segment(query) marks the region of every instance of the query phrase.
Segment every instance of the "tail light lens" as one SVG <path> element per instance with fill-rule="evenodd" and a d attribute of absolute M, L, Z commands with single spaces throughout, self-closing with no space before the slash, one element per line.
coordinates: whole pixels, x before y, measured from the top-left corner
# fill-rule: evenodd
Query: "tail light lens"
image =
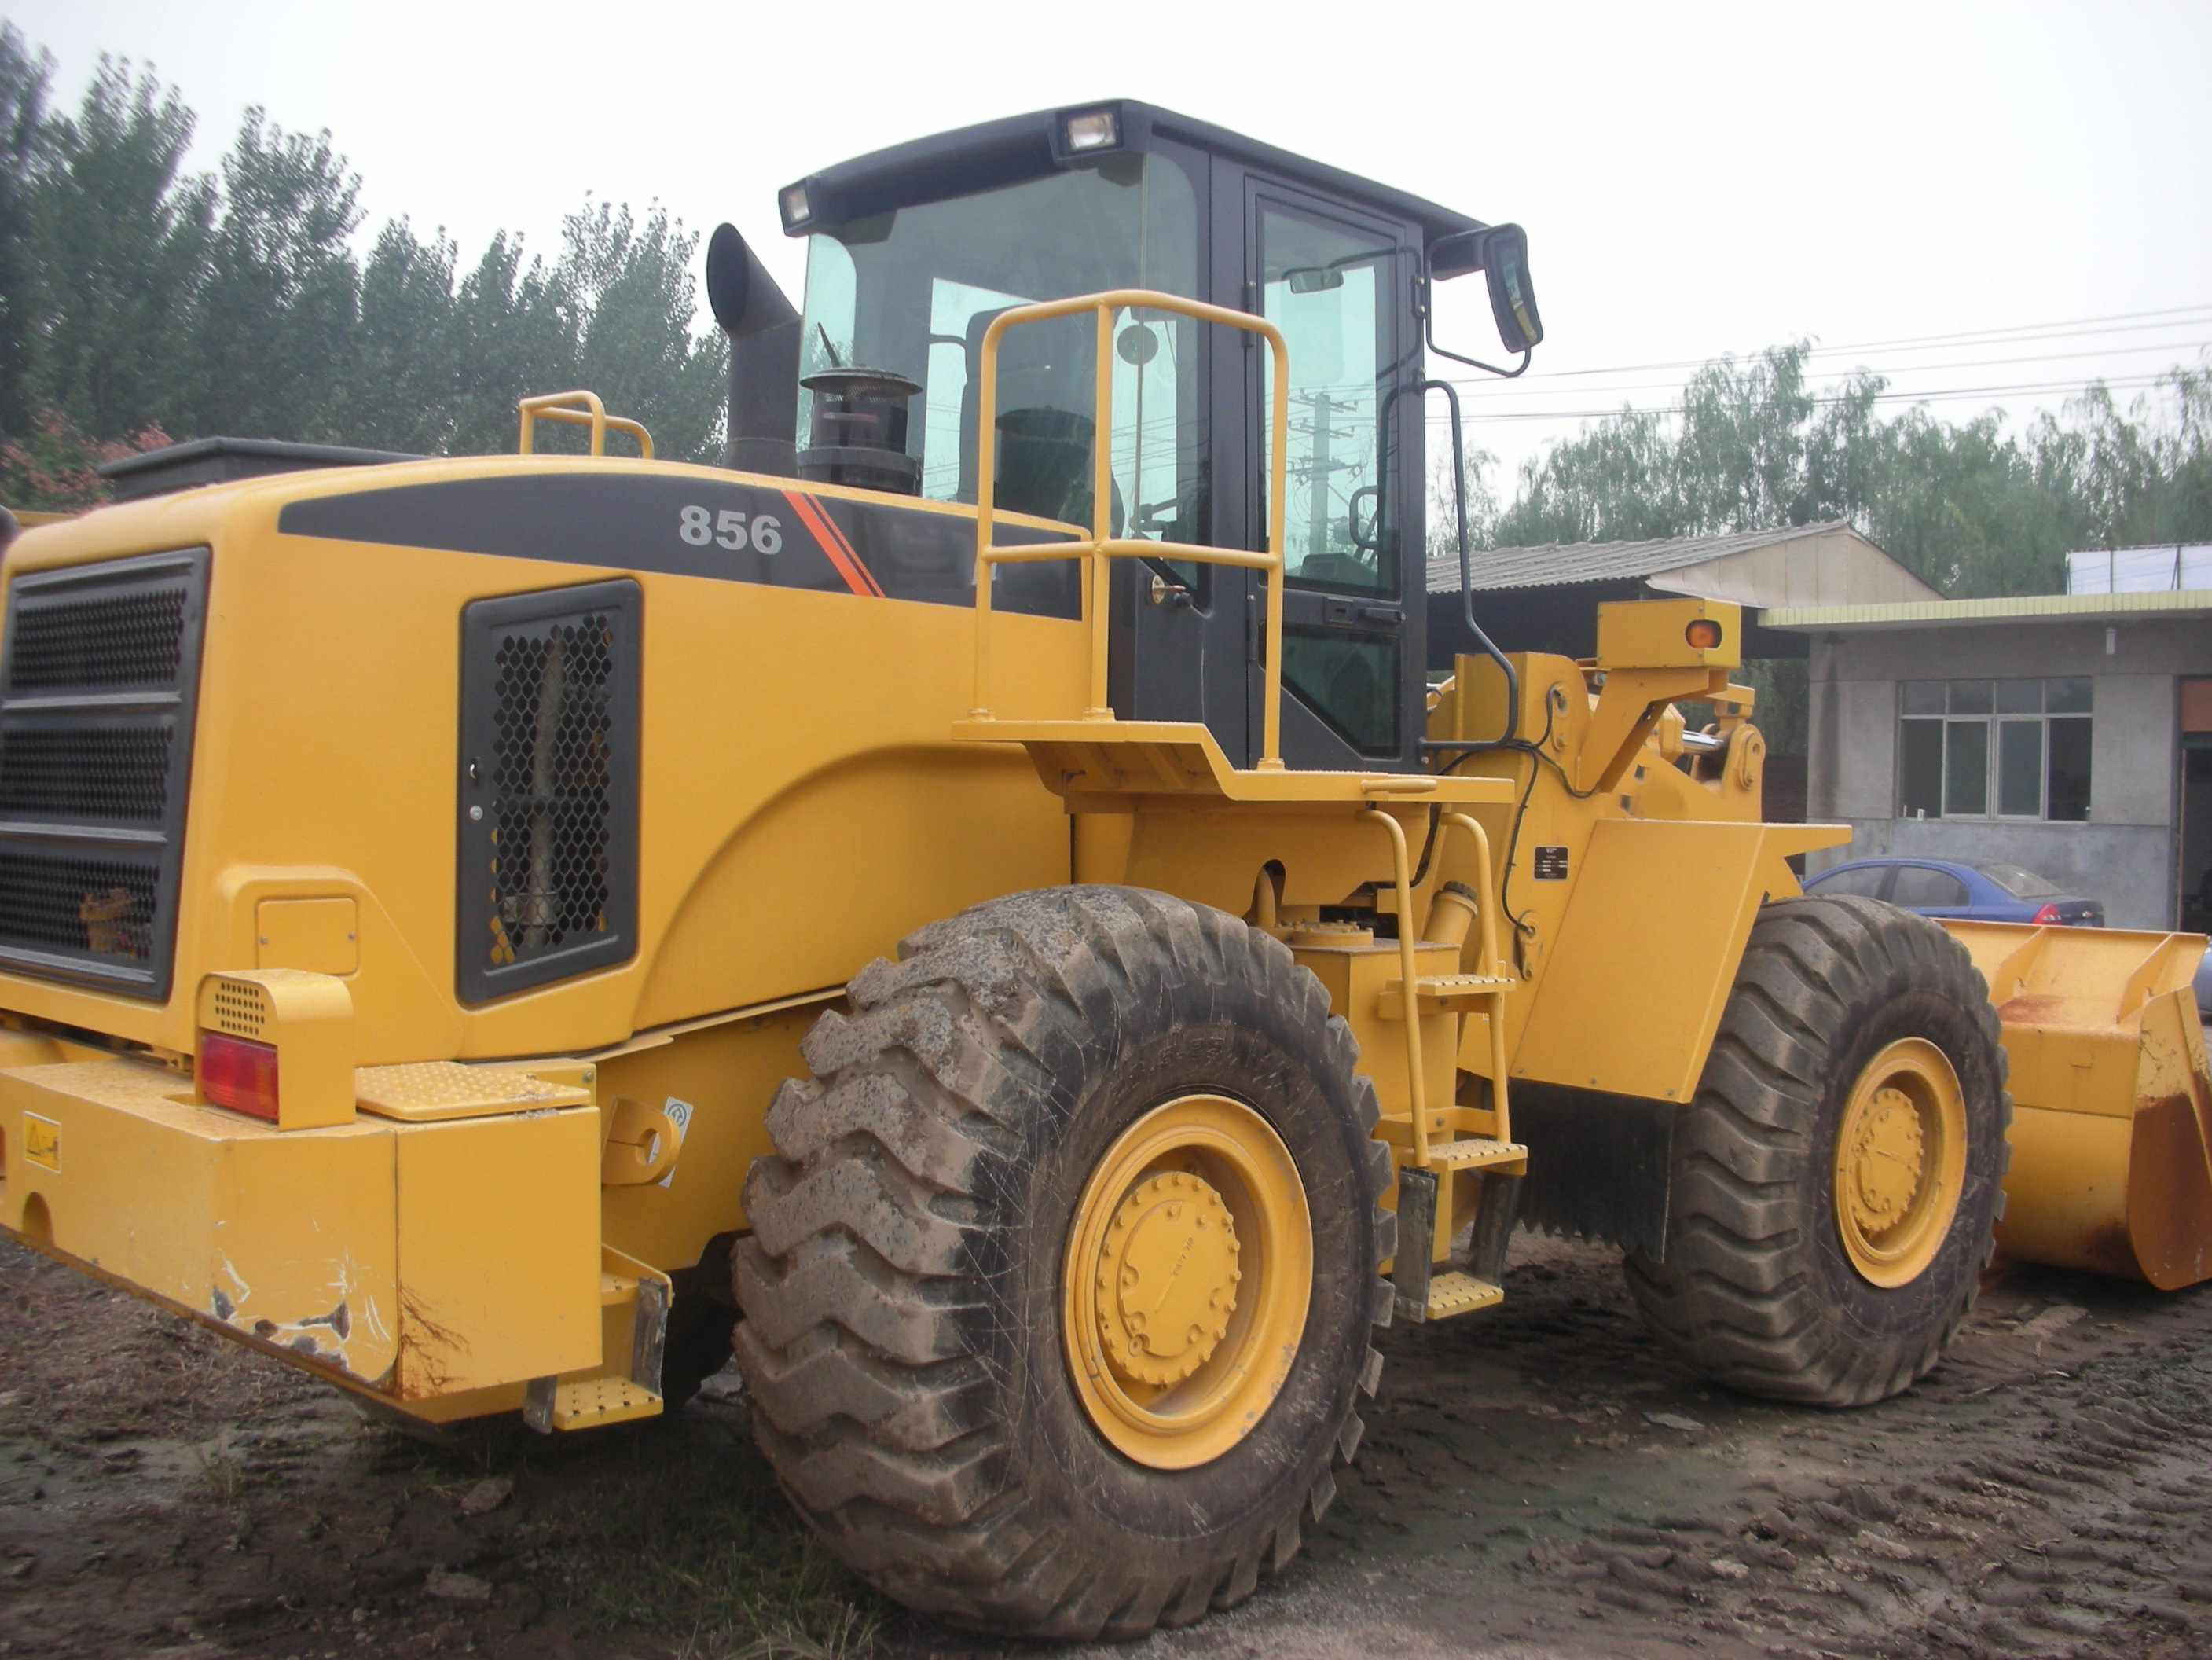
<path fill-rule="evenodd" d="M 204 1031 L 197 1065 L 201 1093 L 211 1103 L 275 1123 L 278 1118 L 278 1051 L 275 1046 Z"/>
<path fill-rule="evenodd" d="M 2055 904 L 2046 903 L 2040 907 L 2030 920 L 2032 923 L 2040 925 L 2060 925 L 2063 920 Z"/>

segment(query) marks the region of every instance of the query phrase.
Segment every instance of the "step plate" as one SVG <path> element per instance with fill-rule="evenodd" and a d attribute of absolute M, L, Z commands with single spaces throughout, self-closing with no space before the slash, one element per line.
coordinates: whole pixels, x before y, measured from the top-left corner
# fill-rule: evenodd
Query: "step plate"
<path fill-rule="evenodd" d="M 1472 1138 L 1450 1141 L 1432 1142 L 1429 1148 L 1431 1164 L 1437 1169 L 1458 1171 L 1486 1168 L 1525 1161 L 1528 1153 L 1524 1144 L 1496 1141 L 1486 1138 Z"/>
<path fill-rule="evenodd" d="M 1455 1270 L 1432 1275 L 1428 1293 L 1425 1318 L 1431 1322 L 1462 1315 L 1500 1304 L 1504 1298 L 1503 1288 Z"/>
<path fill-rule="evenodd" d="M 551 1419 L 553 1428 L 562 1431 L 577 1430 L 658 1415 L 663 1411 L 663 1398 L 628 1379 L 610 1377 L 561 1384 L 556 1391 Z"/>

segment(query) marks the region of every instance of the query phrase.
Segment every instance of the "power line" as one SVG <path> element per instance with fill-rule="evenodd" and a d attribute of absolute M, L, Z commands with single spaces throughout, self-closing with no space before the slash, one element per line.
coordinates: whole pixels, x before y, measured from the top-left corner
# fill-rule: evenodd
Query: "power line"
<path fill-rule="evenodd" d="M 2200 321 L 2212 319 L 2212 304 L 2170 308 L 2165 311 L 2115 314 L 2109 318 L 2014 325 L 2006 328 L 1808 347 L 1808 356 L 1828 356 L 1850 352 L 1888 349 L 1926 350 L 1953 345 L 2030 344 L 2041 339 L 2056 340 L 2195 325 Z M 1520 387 L 1541 380 L 1584 379 L 1620 374 L 1657 372 L 1701 368 L 1717 358 L 1711 357 L 1577 369 L 1539 370 L 1516 381 Z M 1755 359 L 1759 352 L 1716 355 Z M 1470 377 L 1454 384 L 1478 385 L 1483 382 Z M 2166 320 L 2150 322 L 2132 320 L 2154 317 Z M 2116 350 L 2157 350 L 2155 346 Z M 2111 327 L 2088 326 L 2100 324 L 2113 324 Z"/>
<path fill-rule="evenodd" d="M 1630 413 L 1665 417 L 1686 414 L 1687 407 L 1679 403 L 1662 406 L 1616 406 L 1602 409 L 1554 410 L 1501 410 L 1487 413 L 1479 405 L 1468 411 L 1468 423 L 1493 422 L 1601 419 Z M 2081 392 L 2088 389 L 2074 381 L 2054 381 L 1923 391 L 1881 392 L 1868 400 L 1875 403 L 1942 401 L 1972 397 L 2061 392 Z M 2141 390 L 2157 386 L 2166 378 L 2161 375 L 2116 378 L 2100 383 L 2111 390 Z M 1855 400 L 1844 396 L 1814 395 L 1807 401 L 1822 408 Z"/>
<path fill-rule="evenodd" d="M 2101 358 L 2112 355 L 2106 350 L 1901 367 L 1888 370 L 1824 371 L 1816 380 L 1832 381 L 1862 372 L 1888 380 L 1899 376 L 1934 374 L 1974 368 L 2073 361 L 2083 358 Z M 1489 399 L 1522 400 L 1535 397 L 1565 395 L 1571 389 L 1528 386 L 1519 381 L 1501 384 L 1472 379 L 1453 383 L 1462 387 L 1489 387 Z M 1637 383 L 1599 388 L 1575 389 L 1623 393 L 1647 391 L 1680 391 L 1680 381 Z M 2212 341 L 2186 343 L 2172 347 L 2149 347 L 2126 349 L 2132 351 L 2175 350 L 2212 350 Z"/>

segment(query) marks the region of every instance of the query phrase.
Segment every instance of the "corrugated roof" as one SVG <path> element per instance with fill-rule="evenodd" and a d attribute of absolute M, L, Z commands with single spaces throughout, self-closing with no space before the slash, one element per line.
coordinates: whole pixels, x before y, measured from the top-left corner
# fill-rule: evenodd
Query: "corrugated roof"
<path fill-rule="evenodd" d="M 2094 621 L 2121 617 L 2140 618 L 2212 613 L 2212 590 L 2201 589 L 2110 594 L 2035 595 L 1995 599 L 1763 610 L 1759 623 L 1768 628 L 1819 631 L 2027 622 Z"/>
<path fill-rule="evenodd" d="M 1729 535 L 1502 548 L 1471 552 L 1472 584 L 1478 591 L 1568 585 L 1639 579 L 1790 541 L 1852 531 L 1847 519 Z M 1461 586 L 1456 553 L 1427 562 L 1427 587 L 1430 593 L 1456 593 Z"/>

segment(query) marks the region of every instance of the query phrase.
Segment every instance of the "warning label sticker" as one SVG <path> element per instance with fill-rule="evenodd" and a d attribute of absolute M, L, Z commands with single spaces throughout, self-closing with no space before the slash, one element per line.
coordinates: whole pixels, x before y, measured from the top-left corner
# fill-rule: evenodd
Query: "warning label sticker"
<path fill-rule="evenodd" d="M 672 1096 L 665 1099 L 664 1112 L 674 1128 L 679 1152 L 694 1111 L 692 1104 Z M 665 1189 L 672 1187 L 674 1172 L 673 1164 L 656 1185 Z"/>

